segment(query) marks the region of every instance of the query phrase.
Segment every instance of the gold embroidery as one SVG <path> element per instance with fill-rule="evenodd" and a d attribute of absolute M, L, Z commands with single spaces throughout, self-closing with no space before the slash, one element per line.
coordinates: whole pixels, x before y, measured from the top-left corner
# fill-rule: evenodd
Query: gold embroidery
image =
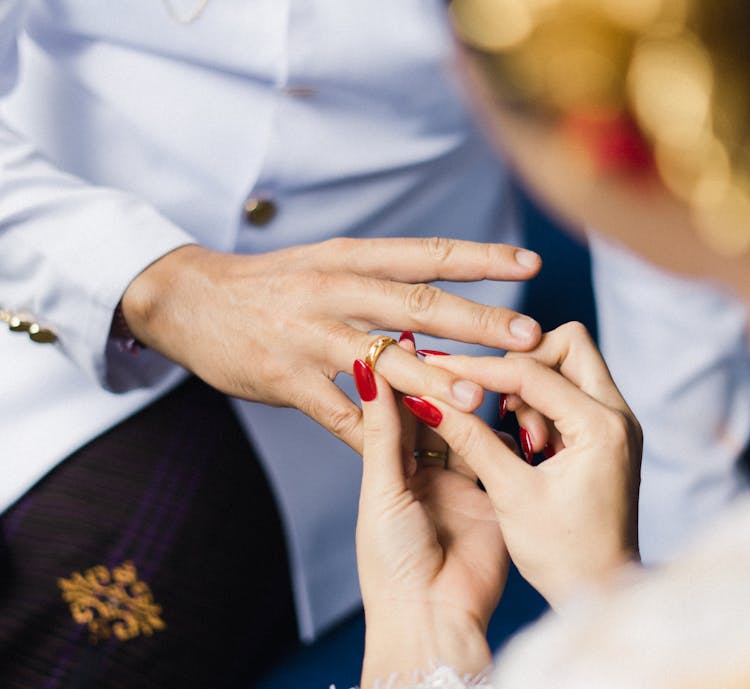
<path fill-rule="evenodd" d="M 113 634 L 118 640 L 127 640 L 142 634 L 150 637 L 154 631 L 163 630 L 166 626 L 161 617 L 162 607 L 155 604 L 148 584 L 138 580 L 135 566 L 132 561 L 127 561 L 111 570 L 101 565 L 90 568 L 83 573 L 73 572 L 68 579 L 62 578 L 58 580 L 63 599 L 68 602 L 73 619 L 79 624 L 87 625 L 92 643 L 107 639 Z"/>

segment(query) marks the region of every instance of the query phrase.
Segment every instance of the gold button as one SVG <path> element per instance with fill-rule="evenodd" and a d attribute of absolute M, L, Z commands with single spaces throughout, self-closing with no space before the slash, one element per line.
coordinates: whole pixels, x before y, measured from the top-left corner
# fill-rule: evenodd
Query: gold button
<path fill-rule="evenodd" d="M 34 342 L 41 343 L 54 343 L 57 339 L 56 333 L 46 328 L 42 328 L 38 323 L 35 322 L 30 324 L 28 331 L 29 336 Z"/>
<path fill-rule="evenodd" d="M 263 226 L 267 224 L 272 220 L 276 213 L 276 206 L 270 199 L 264 198 L 251 198 L 244 204 L 244 212 L 246 220 L 250 223 L 256 226 Z"/>
<path fill-rule="evenodd" d="M 32 324 L 32 322 L 24 320 L 20 317 L 16 315 L 12 315 L 8 321 L 9 329 L 15 332 L 27 332 Z"/>

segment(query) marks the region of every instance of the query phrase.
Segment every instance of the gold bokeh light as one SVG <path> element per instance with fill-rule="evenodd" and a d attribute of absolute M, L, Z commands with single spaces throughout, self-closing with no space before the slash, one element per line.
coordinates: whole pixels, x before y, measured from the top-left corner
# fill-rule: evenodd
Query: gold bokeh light
<path fill-rule="evenodd" d="M 451 13 L 459 39 L 470 49 L 488 90 L 504 105 L 563 122 L 584 113 L 619 112 L 633 121 L 645 143 L 651 147 L 657 171 L 667 189 L 691 208 L 700 237 L 714 250 L 726 255 L 750 252 L 750 43 L 750 6 L 743 0 L 508 0 L 452 0 Z"/>

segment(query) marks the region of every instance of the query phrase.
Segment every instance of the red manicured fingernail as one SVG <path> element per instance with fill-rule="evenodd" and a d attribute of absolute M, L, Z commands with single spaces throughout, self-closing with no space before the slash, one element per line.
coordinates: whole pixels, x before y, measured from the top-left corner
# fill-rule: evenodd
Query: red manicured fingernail
<path fill-rule="evenodd" d="M 547 443 L 543 449 L 543 453 L 546 458 L 548 459 L 552 457 L 556 454 L 556 452 L 554 448 L 551 444 Z"/>
<path fill-rule="evenodd" d="M 419 349 L 416 353 L 423 356 L 429 355 L 438 356 L 448 356 L 449 353 L 436 350 L 426 349 Z"/>
<path fill-rule="evenodd" d="M 524 428 L 520 428 L 520 432 L 519 432 L 522 449 L 524 453 L 527 464 L 531 464 L 533 459 L 533 448 L 531 438 L 529 432 Z"/>
<path fill-rule="evenodd" d="M 429 426 L 434 428 L 438 426 L 442 420 L 442 414 L 438 408 L 420 397 L 414 396 L 404 396 L 403 401 L 406 407 L 420 420 Z"/>
<path fill-rule="evenodd" d="M 507 414 L 507 397 L 505 393 L 501 393 L 499 400 L 499 416 L 500 420 L 503 420 Z"/>
<path fill-rule="evenodd" d="M 412 344 L 415 344 L 415 339 L 413 333 L 410 331 L 403 331 L 399 339 L 399 343 L 405 340 L 408 340 L 412 342 Z"/>
<path fill-rule="evenodd" d="M 374 400 L 377 394 L 377 388 L 374 374 L 370 368 L 363 360 L 355 360 L 353 367 L 353 374 L 357 390 L 362 401 L 367 402 Z"/>

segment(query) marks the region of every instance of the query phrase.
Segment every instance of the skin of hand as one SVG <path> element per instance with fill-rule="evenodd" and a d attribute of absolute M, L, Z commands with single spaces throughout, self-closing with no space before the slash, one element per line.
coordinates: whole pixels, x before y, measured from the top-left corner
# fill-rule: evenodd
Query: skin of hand
<path fill-rule="evenodd" d="M 437 663 L 451 665 L 462 673 L 476 674 L 490 667 L 491 655 L 486 639 L 487 625 L 504 587 L 510 562 L 490 499 L 466 473 L 413 461 L 413 445 L 404 447 L 404 437 L 414 438 L 415 433 L 404 427 L 395 395 L 383 377 L 374 373 L 377 397 L 363 403 L 364 431 L 363 475 L 357 529 L 357 555 L 366 622 L 366 640 L 361 687 L 369 689 L 379 680 L 393 687 L 404 686 Z"/>
<path fill-rule="evenodd" d="M 542 266 L 538 254 L 509 246 L 444 239 L 338 239 L 256 255 L 225 254 L 194 245 L 181 246 L 150 265 L 131 282 L 121 300 L 123 314 L 133 335 L 141 342 L 187 368 L 215 388 L 233 396 L 277 406 L 297 407 L 358 451 L 362 448 L 362 411 L 333 382 L 338 373 L 350 370 L 351 360 L 364 358 L 375 330 L 408 330 L 505 349 L 526 350 L 536 345 L 542 334 L 537 322 L 512 311 L 473 303 L 427 284 L 432 281 L 525 280 L 534 276 Z M 449 371 L 427 367 L 415 357 L 395 347 L 387 347 L 377 364 L 400 391 L 426 393 L 469 412 L 482 403 L 482 386 L 461 379 Z"/>
<path fill-rule="evenodd" d="M 548 420 L 557 436 L 555 456 L 532 468 L 516 455 L 475 415 L 461 412 L 436 399 L 427 399 L 443 416 L 435 429 L 477 474 L 491 498 L 510 556 L 523 576 L 556 608 L 579 586 L 605 581 L 626 562 L 638 561 L 637 512 L 642 437 L 639 424 L 617 390 L 605 364 L 582 324 L 567 324 L 543 336 L 540 346 L 528 354 L 499 357 L 475 358 L 460 356 L 428 357 L 428 363 L 480 383 L 484 388 L 511 395 L 525 406 L 526 412 Z"/>

